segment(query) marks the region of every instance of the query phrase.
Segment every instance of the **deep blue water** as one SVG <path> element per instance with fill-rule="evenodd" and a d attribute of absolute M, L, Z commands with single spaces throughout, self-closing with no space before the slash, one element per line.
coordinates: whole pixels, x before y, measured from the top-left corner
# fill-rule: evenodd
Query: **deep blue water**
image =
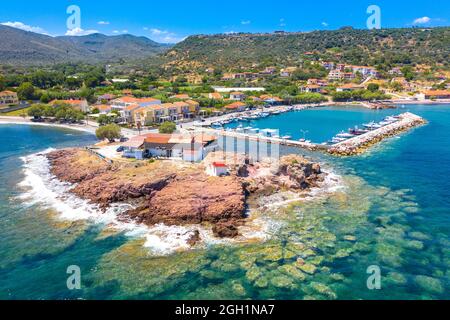
<path fill-rule="evenodd" d="M 90 144 L 95 140 L 90 135 L 64 130 L 22 126 L 0 126 L 0 235 L 0 299 L 134 299 L 239 299 L 243 298 L 266 299 L 450 299 L 450 172 L 450 105 L 423 106 L 417 105 L 397 110 L 375 111 L 347 108 L 310 110 L 277 116 L 259 121 L 258 128 L 279 128 L 283 134 L 295 134 L 301 127 L 310 131 L 308 138 L 320 142 L 349 127 L 408 110 L 426 118 L 430 123 L 378 145 L 364 155 L 350 158 L 336 158 L 320 154 L 307 153 L 342 176 L 347 187 L 344 192 L 328 198 L 296 205 L 273 219 L 282 219 L 283 227 L 265 244 L 220 246 L 162 257 L 150 256 L 141 240 L 128 237 L 122 234 L 109 234 L 99 225 L 79 222 L 65 222 L 55 218 L 55 211 L 40 204 L 31 204 L 18 198 L 25 192 L 18 184 L 24 177 L 21 157 L 47 149 Z M 69 291 L 66 286 L 66 267 L 73 264 L 79 265 L 83 271 L 83 288 L 79 291 Z M 294 265 L 298 255 L 317 267 L 304 279 L 286 271 L 285 267 Z M 378 265 L 382 272 L 382 290 L 367 290 L 367 266 Z M 304 246 L 311 249 L 309 254 L 304 253 Z M 276 258 L 281 252 L 284 258 Z"/>

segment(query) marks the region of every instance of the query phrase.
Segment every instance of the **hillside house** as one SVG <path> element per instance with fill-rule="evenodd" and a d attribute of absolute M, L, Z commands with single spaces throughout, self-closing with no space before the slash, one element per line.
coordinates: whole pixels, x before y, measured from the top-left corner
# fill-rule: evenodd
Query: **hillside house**
<path fill-rule="evenodd" d="M 17 104 L 19 103 L 19 99 L 18 98 L 17 93 L 10 91 L 1 91 L 0 94 L 0 106 L 5 106 Z"/>

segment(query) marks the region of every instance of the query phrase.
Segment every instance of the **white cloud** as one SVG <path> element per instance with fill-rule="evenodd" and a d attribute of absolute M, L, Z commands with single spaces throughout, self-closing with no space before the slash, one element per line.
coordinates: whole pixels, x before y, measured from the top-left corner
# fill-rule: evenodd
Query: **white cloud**
<path fill-rule="evenodd" d="M 224 33 L 228 35 L 231 34 L 236 34 L 239 32 L 233 31 L 228 31 Z"/>
<path fill-rule="evenodd" d="M 108 21 L 98 21 L 98 24 L 101 25 L 108 25 L 111 23 Z"/>
<path fill-rule="evenodd" d="M 146 31 L 149 31 L 153 40 L 162 43 L 177 43 L 182 41 L 187 37 L 181 37 L 174 33 L 167 30 L 164 30 L 156 28 L 151 28 L 146 27 L 142 28 Z"/>
<path fill-rule="evenodd" d="M 245 20 L 241 21 L 242 26 L 243 25 L 247 25 L 251 24 L 251 21 L 249 20 Z"/>
<path fill-rule="evenodd" d="M 330 25 L 326 22 L 322 22 L 321 25 L 325 27 L 328 27 Z"/>
<path fill-rule="evenodd" d="M 95 30 L 85 30 L 81 28 L 75 28 L 71 30 L 67 30 L 66 34 L 64 35 L 69 36 L 83 36 L 92 34 L 97 33 L 99 33 L 99 31 Z"/>
<path fill-rule="evenodd" d="M 414 20 L 413 24 L 426 24 L 430 22 L 431 22 L 431 18 L 430 18 L 426 16 L 420 18 L 418 18 Z"/>
<path fill-rule="evenodd" d="M 128 30 L 124 29 L 126 30 L 115 30 L 111 32 L 114 34 L 127 34 L 128 32 Z"/>
<path fill-rule="evenodd" d="M 7 26 L 19 29 L 26 31 L 38 33 L 46 35 L 49 35 L 44 29 L 40 27 L 36 27 L 24 24 L 25 23 L 19 22 L 4 22 L 0 24 Z"/>
<path fill-rule="evenodd" d="M 286 25 L 285 20 L 286 19 L 282 18 L 281 17 L 279 26 L 281 27 L 285 27 Z"/>

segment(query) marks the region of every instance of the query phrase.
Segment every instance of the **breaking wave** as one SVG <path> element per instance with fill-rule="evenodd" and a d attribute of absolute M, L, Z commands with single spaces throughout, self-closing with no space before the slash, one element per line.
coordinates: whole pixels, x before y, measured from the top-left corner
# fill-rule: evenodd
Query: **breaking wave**
<path fill-rule="evenodd" d="M 217 244 L 227 244 L 257 239 L 261 241 L 267 239 L 269 226 L 261 220 L 255 218 L 250 225 L 242 228 L 241 232 L 242 236 L 236 239 L 219 239 L 214 236 L 211 231 L 199 226 L 168 226 L 161 224 L 150 227 L 130 221 L 124 221 L 123 217 L 119 219 L 120 214 L 134 208 L 129 204 L 121 203 L 112 205 L 105 211 L 98 206 L 78 197 L 70 192 L 75 185 L 58 180 L 50 171 L 50 163 L 45 155 L 56 149 L 46 149 L 48 150 L 21 158 L 23 165 L 24 179 L 18 184 L 25 192 L 17 198 L 22 204 L 28 206 L 38 205 L 46 209 L 54 209 L 59 213 L 59 217 L 64 220 L 75 221 L 83 220 L 109 227 L 122 232 L 128 237 L 141 237 L 145 239 L 144 247 L 149 249 L 153 255 L 168 255 L 175 252 L 188 250 L 192 247 L 187 242 L 197 230 L 200 234 L 202 247 Z"/>

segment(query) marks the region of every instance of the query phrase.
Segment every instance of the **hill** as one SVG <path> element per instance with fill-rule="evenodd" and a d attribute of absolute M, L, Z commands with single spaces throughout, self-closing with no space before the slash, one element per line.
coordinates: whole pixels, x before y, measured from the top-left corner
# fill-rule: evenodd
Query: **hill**
<path fill-rule="evenodd" d="M 184 68 L 191 66 L 201 66 L 208 67 L 213 66 L 230 69 L 241 67 L 251 68 L 254 63 L 267 65 L 278 64 L 286 65 L 298 63 L 305 56 L 360 65 L 394 64 L 399 63 L 432 64 L 436 63 L 448 66 L 450 53 L 450 28 L 418 29 L 414 28 L 402 29 L 358 30 L 351 28 L 344 28 L 334 31 L 317 31 L 305 33 L 244 34 L 197 35 L 189 37 L 184 41 L 176 45 L 165 54 L 166 65 Z"/>
<path fill-rule="evenodd" d="M 39 65 L 63 62 L 86 62 L 90 63 L 103 62 L 113 62 L 123 59 L 134 59 L 145 58 L 163 52 L 170 47 L 167 45 L 157 43 L 145 37 L 138 37 L 130 35 L 108 36 L 100 34 L 94 34 L 85 36 L 73 37 L 67 36 L 55 37 L 29 32 L 6 26 L 0 25 L 0 63 L 5 64 L 28 65 Z"/>

